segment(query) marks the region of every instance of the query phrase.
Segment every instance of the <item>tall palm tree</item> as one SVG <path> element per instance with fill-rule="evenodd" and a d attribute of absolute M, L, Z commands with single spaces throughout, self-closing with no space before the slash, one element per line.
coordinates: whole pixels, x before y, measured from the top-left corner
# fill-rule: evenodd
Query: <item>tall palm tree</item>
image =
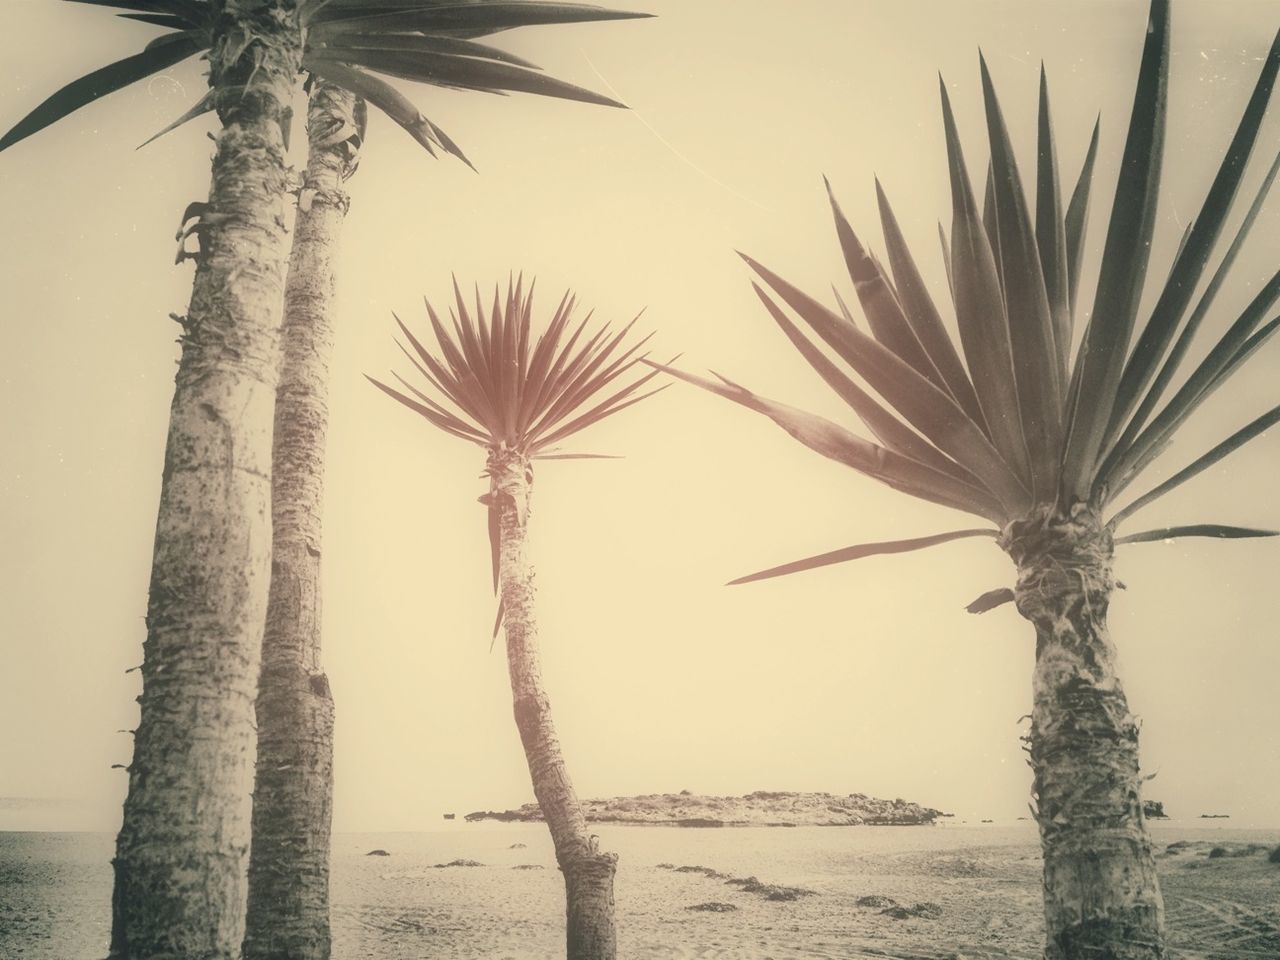
<path fill-rule="evenodd" d="M 296 81 L 301 71 L 339 86 L 347 97 L 319 101 L 332 105 L 358 95 L 389 115 L 429 152 L 439 148 L 464 158 L 452 140 L 383 77 L 490 92 L 514 90 L 612 105 L 614 101 L 544 75 L 520 59 L 472 39 L 516 26 L 631 17 L 585 5 L 489 0 L 72 0 L 129 11 L 119 16 L 167 29 L 137 53 L 74 80 L 40 104 L 0 139 L 0 152 L 103 96 L 202 53 L 209 61 L 209 92 L 163 132 L 213 110 L 221 121 L 209 201 L 189 205 L 182 218 L 178 258 L 197 261 L 192 300 L 186 316 L 167 446 L 149 600 L 140 717 L 115 865 L 112 956 L 238 957 L 244 932 L 245 866 L 250 831 L 249 780 L 255 751 L 254 704 L 270 575 L 271 442 L 286 264 L 284 202 L 290 184 L 286 162 Z M 319 727 L 310 737 L 317 765 L 326 752 L 327 681 L 306 679 L 317 700 L 292 703 Z M 296 395 L 298 380 L 314 374 L 288 366 L 300 345 L 286 346 L 285 388 L 305 423 L 324 406 Z M 319 655 L 295 644 L 270 663 L 272 680 L 298 676 L 296 648 L 304 665 Z M 318 828 L 327 836 L 328 787 L 307 813 L 324 818 L 306 830 L 313 848 Z M 320 478 L 286 480 L 288 492 L 318 492 Z M 309 629 L 300 611 L 286 645 Z M 309 450 L 301 448 L 288 461 L 305 471 Z M 294 863 L 309 871 L 318 861 L 310 853 Z M 302 225 L 301 232 L 314 238 L 324 231 Z M 289 543 L 305 549 L 306 530 Z M 315 898 L 315 883 L 295 877 Z M 302 198 L 321 196 L 304 183 Z M 330 144 L 345 151 L 350 135 Z"/>
<path fill-rule="evenodd" d="M 950 244 L 943 243 L 962 350 L 957 351 L 923 282 L 882 189 L 878 200 L 891 275 L 862 244 L 832 198 L 835 227 L 870 333 L 864 333 L 845 310 L 833 311 L 754 260 L 744 259 L 769 289 L 754 288 L 773 319 L 820 376 L 849 404 L 879 442 L 871 442 L 826 419 L 766 399 L 722 377 L 717 381 L 671 370 L 676 376 L 766 415 L 808 447 L 914 497 L 977 515 L 993 525 L 910 540 L 856 545 L 743 577 L 737 584 L 872 555 L 916 549 L 964 537 L 991 537 L 1015 562 L 1016 586 L 986 594 L 969 607 L 974 613 L 1011 600 L 1037 631 L 1030 755 L 1043 856 L 1048 960 L 1148 960 L 1165 956 L 1163 906 L 1142 810 L 1137 723 L 1126 703 L 1106 622 L 1115 545 L 1184 536 L 1248 537 L 1275 532 L 1203 523 L 1117 536 L 1117 527 L 1140 509 L 1202 471 L 1280 420 L 1280 406 L 1267 412 L 1137 499 L 1112 512 L 1118 498 L 1167 445 L 1180 425 L 1276 331 L 1280 318 L 1262 322 L 1280 292 L 1280 272 L 1274 275 L 1198 364 L 1182 362 L 1280 167 L 1278 157 L 1195 307 L 1186 314 L 1233 203 L 1280 66 L 1279 34 L 1197 218 L 1186 234 L 1146 324 L 1136 324 L 1154 226 L 1166 109 L 1170 21 L 1168 0 L 1153 0 L 1122 164 L 1104 247 L 1093 310 L 1073 358 L 1071 344 L 1097 130 L 1071 198 L 1063 203 L 1044 77 L 1040 89 L 1034 215 L 985 62 L 981 69 L 991 161 L 984 217 L 971 186 L 945 86 L 942 99 L 953 207 Z M 834 360 L 794 323 L 775 295 L 834 351 Z M 1182 386 L 1166 401 L 1165 388 L 1184 371 Z M 858 374 L 883 400 L 874 399 L 849 373 Z"/>
<path fill-rule="evenodd" d="M 594 423 L 663 389 L 638 392 L 657 372 L 631 376 L 647 338 L 622 349 L 633 322 L 615 335 L 605 324 L 580 343 L 591 316 L 576 325 L 568 338 L 575 302 L 567 292 L 543 334 L 531 345 L 532 287 L 526 295 L 518 282 L 502 301 L 497 290 L 487 318 L 477 289 L 473 316 L 455 283 L 454 337 L 450 335 L 429 303 L 426 307 L 440 353 L 431 352 L 396 318 L 412 350 L 400 345 L 421 376 L 436 392 L 437 400 L 395 375 L 408 394 L 371 378 L 375 385 L 446 433 L 484 447 L 490 488 L 480 501 L 487 505 L 493 581 L 505 634 L 514 713 L 536 797 L 549 828 L 566 887 L 568 960 L 612 960 L 616 955 L 613 883 L 617 857 L 597 848 L 568 775 L 541 678 L 535 610 L 534 573 L 527 547 L 534 460 L 591 456 L 556 452 L 556 445 Z"/>
<path fill-rule="evenodd" d="M 245 960 L 323 960 L 329 956 L 328 883 L 332 784 L 333 698 L 321 664 L 320 569 L 329 372 L 334 324 L 337 250 L 349 200 L 343 184 L 356 171 L 366 131 L 366 102 L 341 84 L 314 76 L 308 82 L 308 162 L 299 198 L 286 291 L 273 452 L 273 559 L 257 710 L 258 751 L 253 806 L 245 948 Z M 469 43 L 459 51 L 523 69 L 535 69 L 532 64 L 492 47 Z M 579 88 L 553 81 L 532 90 L 545 95 L 616 105 L 612 100 L 585 96 Z M 572 19 L 617 19 L 621 14 L 596 8 L 576 7 Z M 536 24 L 548 18 L 547 4 L 525 3 L 522 15 Z M 441 136 L 449 152 L 467 162 L 453 141 Z M 432 154 L 431 140 L 419 141 Z"/>
<path fill-rule="evenodd" d="M 244 861 L 249 832 L 249 782 L 254 752 L 253 707 L 270 554 L 269 507 L 271 414 L 275 399 L 276 351 L 287 253 L 283 211 L 288 174 L 285 162 L 293 91 L 303 51 L 293 0 L 228 0 L 214 4 L 183 0 L 133 4 L 137 19 L 176 27 L 136 54 L 73 82 L 48 99 L 0 139 L 0 150 L 9 147 L 89 101 L 204 51 L 208 57 L 210 89 L 203 102 L 220 117 L 208 203 L 190 207 L 201 243 L 189 309 L 182 318 L 181 353 L 171 410 L 154 547 L 142 671 L 143 689 L 122 825 L 117 841 L 110 955 L 116 959 L 173 956 L 231 960 L 239 950 L 243 919 Z"/>

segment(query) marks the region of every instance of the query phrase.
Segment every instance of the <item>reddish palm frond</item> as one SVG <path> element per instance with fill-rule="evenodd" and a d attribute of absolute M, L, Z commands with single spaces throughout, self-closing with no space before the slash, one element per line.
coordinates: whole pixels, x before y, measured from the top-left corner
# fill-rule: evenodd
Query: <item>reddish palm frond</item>
<path fill-rule="evenodd" d="M 637 367 L 649 354 L 640 352 L 650 336 L 626 344 L 635 320 L 616 333 L 603 323 L 579 345 L 591 317 L 573 326 L 575 299 L 566 292 L 543 332 L 531 346 L 533 286 L 525 292 L 522 277 L 509 283 L 505 299 L 496 286 L 492 304 L 486 311 L 477 286 L 475 304 L 469 307 L 455 280 L 450 331 L 428 301 L 426 307 L 436 349 L 429 349 L 397 316 L 396 321 L 409 345 L 399 344 L 427 385 L 435 390 L 436 400 L 395 374 L 410 395 L 370 377 L 372 383 L 443 431 L 486 447 L 503 448 L 541 459 L 577 458 L 589 455 L 555 453 L 557 443 L 665 388 L 642 390 L 659 372 Z"/>

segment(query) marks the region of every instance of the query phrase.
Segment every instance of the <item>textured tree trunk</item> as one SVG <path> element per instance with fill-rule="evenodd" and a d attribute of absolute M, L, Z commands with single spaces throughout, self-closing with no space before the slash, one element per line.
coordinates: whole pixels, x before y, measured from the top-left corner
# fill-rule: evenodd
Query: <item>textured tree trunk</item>
<path fill-rule="evenodd" d="M 201 248 L 183 334 L 163 472 L 147 618 L 139 722 L 116 855 L 110 956 L 119 960 L 233 960 L 243 939 L 246 855 L 249 841 L 250 787 L 255 746 L 253 709 L 269 574 L 270 450 L 285 261 L 284 201 L 287 181 L 284 153 L 300 49 L 292 2 L 285 0 L 227 0 L 214 6 L 218 15 L 209 66 L 220 118 L 209 203 L 197 232 Z"/>
<path fill-rule="evenodd" d="M 1163 904 L 1142 809 L 1137 720 L 1130 712 L 1116 670 L 1116 655 L 1105 620 L 1113 586 L 1111 536 L 1093 512 L 1078 504 L 1069 517 L 1041 514 L 1008 526 L 1002 542 L 1019 568 L 1015 597 L 1019 611 L 1035 625 L 1037 638 L 1030 754 L 1044 860 L 1044 897 L 1047 939 L 1045 960 L 1154 960 L 1165 957 Z"/>
<path fill-rule="evenodd" d="M 340 88 L 319 82 L 310 95 L 307 127 L 310 156 L 299 202 L 286 289 L 280 374 L 275 411 L 272 496 L 273 552 L 257 709 L 258 750 L 253 805 L 244 960 L 327 960 L 330 954 L 329 875 L 333 740 L 333 702 L 321 662 L 320 567 L 329 367 L 334 329 L 334 259 L 348 200 L 341 185 L 354 168 L 358 143 L 354 96 Z"/>
<path fill-rule="evenodd" d="M 515 718 L 527 759 L 535 795 L 550 831 L 566 889 L 568 960 L 614 960 L 617 954 L 613 886 L 617 855 L 600 851 L 589 829 L 567 772 L 550 712 L 550 704 L 541 679 L 534 608 L 534 572 L 525 547 L 532 477 L 530 462 L 524 457 L 502 449 L 490 452 L 491 508 L 498 511 L 500 538 L 499 577 Z"/>

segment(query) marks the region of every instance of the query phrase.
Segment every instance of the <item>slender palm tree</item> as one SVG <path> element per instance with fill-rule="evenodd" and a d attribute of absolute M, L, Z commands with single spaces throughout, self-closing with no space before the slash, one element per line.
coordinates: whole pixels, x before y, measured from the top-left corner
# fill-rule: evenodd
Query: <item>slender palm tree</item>
<path fill-rule="evenodd" d="M 257 710 L 258 751 L 253 806 L 245 960 L 324 960 L 329 956 L 328 883 L 332 782 L 333 698 L 321 664 L 320 569 L 329 369 L 334 325 L 335 263 L 344 220 L 350 201 L 343 184 L 356 171 L 366 131 L 366 101 L 338 83 L 313 75 L 308 82 L 308 163 L 301 187 L 286 289 L 273 453 L 273 559 Z M 527 70 L 534 65 L 494 48 L 472 43 L 461 49 Z M 552 83 L 533 90 L 544 95 L 583 99 L 577 87 Z M 581 6 L 573 11 L 575 20 L 616 19 L 619 13 Z M 544 3 L 525 3 L 524 18 L 538 24 L 548 17 Z M 468 162 L 452 140 L 444 139 L 450 153 Z M 430 140 L 418 141 L 434 155 Z"/>
<path fill-rule="evenodd" d="M 1280 272 L 1270 278 L 1199 364 L 1183 364 L 1188 349 L 1240 249 L 1280 165 L 1278 157 L 1190 315 L 1188 309 L 1228 216 L 1280 67 L 1280 35 L 1272 47 L 1203 206 L 1186 235 L 1145 325 L 1136 323 L 1154 226 L 1166 109 L 1170 22 L 1168 0 L 1154 0 L 1092 313 L 1073 358 L 1071 347 L 1097 129 L 1072 196 L 1063 203 L 1043 71 L 1041 76 L 1034 215 L 985 62 L 981 72 L 991 158 L 985 219 L 971 187 L 945 85 L 941 95 L 954 209 L 950 243 L 943 243 L 960 340 L 958 352 L 919 273 L 883 190 L 877 196 L 891 275 L 860 241 L 832 198 L 838 238 L 871 334 L 864 333 L 845 310 L 833 311 L 749 257 L 745 261 L 769 289 L 755 288 L 769 314 L 814 369 L 853 409 L 878 441 L 872 442 L 829 420 L 765 399 L 730 381 L 671 371 L 676 376 L 766 415 L 808 447 L 912 496 L 977 515 L 993 525 L 910 540 L 856 545 L 743 577 L 737 584 L 872 555 L 916 549 L 964 537 L 991 537 L 1015 562 L 1016 586 L 986 594 L 969 607 L 976 613 L 1010 600 L 1037 631 L 1029 757 L 1043 854 L 1048 960 L 1149 960 L 1166 956 L 1163 905 L 1142 810 L 1137 721 L 1128 709 L 1106 623 L 1115 545 L 1184 536 L 1267 537 L 1276 532 L 1203 523 L 1117 536 L 1118 525 L 1280 420 L 1280 407 L 1271 409 L 1146 493 L 1112 513 L 1116 500 L 1168 444 L 1178 427 L 1276 331 L 1280 318 L 1263 321 L 1280 291 Z M 835 360 L 794 323 L 775 295 L 830 347 Z M 1166 387 L 1183 373 L 1182 385 L 1166 400 Z M 850 372 L 880 395 L 874 399 Z"/>
<path fill-rule="evenodd" d="M 634 321 L 616 334 L 603 325 L 581 343 L 590 315 L 570 331 L 575 302 L 567 292 L 544 333 L 531 345 L 532 287 L 526 295 L 518 282 L 502 301 L 497 290 L 487 318 L 477 289 L 474 316 L 470 313 L 455 283 L 454 337 L 450 335 L 429 303 L 426 307 L 440 353 L 431 352 L 396 318 L 412 350 L 400 345 L 421 376 L 436 391 L 437 400 L 395 375 L 408 394 L 371 378 L 375 385 L 446 433 L 484 447 L 490 488 L 480 501 L 487 505 L 494 589 L 499 594 L 499 619 L 504 625 L 514 713 L 536 797 L 549 828 L 566 887 L 568 960 L 613 960 L 616 954 L 613 884 L 617 855 L 598 849 L 568 775 L 540 674 L 533 574 L 527 543 L 534 460 L 578 458 L 591 455 L 557 453 L 556 445 L 594 423 L 661 390 L 639 391 L 656 374 L 632 375 L 648 337 L 622 349 Z"/>
<path fill-rule="evenodd" d="M 339 121 L 357 96 L 383 110 L 429 152 L 440 149 L 466 159 L 451 139 L 384 78 L 390 77 L 470 90 L 527 92 L 610 105 L 616 102 L 539 73 L 531 64 L 472 38 L 518 26 L 633 17 L 581 4 L 418 0 L 73 0 L 128 11 L 119 15 L 167 30 L 137 53 L 74 80 L 40 104 L 0 139 L 0 152 L 107 94 L 203 53 L 210 63 L 208 93 L 161 133 L 213 110 L 221 121 L 209 201 L 188 206 L 180 226 L 178 259 L 197 262 L 193 296 L 186 316 L 168 440 L 151 582 L 140 719 L 117 852 L 112 957 L 173 955 L 237 957 L 244 933 L 245 869 L 251 818 L 248 786 L 255 751 L 254 704 L 270 580 L 271 442 L 286 264 L 284 203 L 291 181 L 285 162 L 297 77 L 303 71 L 344 92 L 315 101 L 331 113 L 316 123 L 324 149 L 341 156 L 360 138 Z M 284 863 L 270 864 L 270 851 L 290 850 L 293 888 L 274 899 L 279 917 L 255 909 L 264 924 L 296 932 L 251 940 L 254 957 L 274 943 L 327 942 L 326 903 L 317 907 L 320 838 L 327 854 L 331 705 L 313 641 L 302 641 L 316 619 L 314 563 L 292 599 L 287 569 L 270 620 L 281 638 L 268 665 L 270 682 L 297 681 L 266 706 L 268 752 L 282 744 L 278 723 L 315 723 L 303 736 L 314 776 L 301 791 L 282 782 L 259 784 L 265 800 L 310 800 L 306 810 L 277 813 L 302 831 L 302 847 L 276 831 L 266 846 L 263 891 L 284 880 Z M 327 361 L 327 331 L 303 332 L 301 319 L 285 332 L 284 419 L 294 426 L 273 457 L 291 468 L 283 493 L 318 497 L 321 477 L 304 475 L 322 463 L 324 396 L 307 390 Z M 332 170 L 353 161 L 319 157 L 301 191 L 304 213 L 289 300 L 296 305 L 332 281 L 321 272 L 331 253 L 320 246 L 334 232 Z M 317 499 L 282 508 L 281 566 L 318 550 Z"/>

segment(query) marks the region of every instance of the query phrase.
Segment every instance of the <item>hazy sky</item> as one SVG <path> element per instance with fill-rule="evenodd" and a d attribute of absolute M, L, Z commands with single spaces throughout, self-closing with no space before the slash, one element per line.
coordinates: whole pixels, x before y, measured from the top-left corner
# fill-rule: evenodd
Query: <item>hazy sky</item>
<path fill-rule="evenodd" d="M 950 84 L 973 171 L 986 157 L 976 50 L 985 49 L 1027 172 L 1032 169 L 1037 71 L 1043 56 L 1049 71 L 1061 161 L 1074 179 L 1097 110 L 1103 125 L 1084 289 L 1091 292 L 1145 25 L 1145 3 L 632 0 L 656 20 L 511 31 L 496 41 L 559 76 L 624 99 L 631 112 L 546 100 L 412 89 L 415 100 L 461 144 L 481 172 L 427 157 L 397 126 L 373 111 L 342 250 L 325 533 L 325 658 L 337 702 L 336 829 L 431 828 L 444 812 L 518 804 L 533 799 L 512 717 L 503 656 L 488 647 L 492 617 L 479 449 L 441 434 L 370 387 L 361 375 L 400 367 L 390 312 L 423 324 L 422 295 L 444 299 L 451 274 L 489 286 L 515 268 L 537 276 L 542 319 L 569 285 L 602 317 L 625 321 L 642 307 L 661 351 L 682 352 L 688 370 L 716 369 L 770 397 L 850 419 L 762 311 L 734 249 L 742 249 L 822 297 L 833 280 L 852 303 L 820 178 L 827 173 L 853 225 L 882 250 L 872 178 L 878 172 L 939 300 L 945 299 L 935 222 L 950 217 L 936 71 Z M 627 458 L 539 466 L 533 518 L 545 673 L 571 772 L 582 795 L 811 789 L 908 798 L 974 818 L 1024 815 L 1031 781 L 1019 740 L 1030 708 L 1033 631 L 1010 606 L 973 618 L 962 607 L 982 592 L 1012 583 L 1012 564 L 990 542 L 971 540 L 737 588 L 721 586 L 733 576 L 851 543 L 970 527 L 973 518 L 906 498 L 804 449 L 763 418 L 681 384 L 583 435 L 577 448 Z M 0 805 L 0 826 L 116 827 L 132 743 L 119 729 L 134 726 L 149 565 L 178 330 L 167 314 L 186 309 L 192 265 L 173 266 L 173 234 L 186 203 L 207 196 L 210 120 L 193 123 L 136 153 L 133 148 L 186 109 L 204 87 L 199 62 L 107 98 L 0 156 L 4 337 L 0 373 L 0 797 L 68 798 L 42 813 Z M 1280 823 L 1280 645 L 1276 644 L 1278 540 L 1121 546 L 1112 626 L 1132 707 L 1141 716 L 1146 790 L 1179 817 L 1226 811 L 1237 825 Z M 1208 184 L 1280 18 L 1280 3 L 1175 3 L 1168 152 L 1153 273 L 1161 274 Z M 0 127 L 8 128 L 63 81 L 137 50 L 156 30 L 95 9 L 45 0 L 13 0 L 0 46 Z M 1273 432 L 1130 521 L 1129 531 L 1180 521 L 1279 526 L 1280 437 Z M 1276 403 L 1278 358 L 1272 343 L 1189 424 L 1151 483 Z M 1275 267 L 1280 199 L 1262 216 L 1209 325 L 1220 331 Z M 1244 189 L 1255 185 L 1280 142 L 1280 108 L 1273 108 Z"/>

